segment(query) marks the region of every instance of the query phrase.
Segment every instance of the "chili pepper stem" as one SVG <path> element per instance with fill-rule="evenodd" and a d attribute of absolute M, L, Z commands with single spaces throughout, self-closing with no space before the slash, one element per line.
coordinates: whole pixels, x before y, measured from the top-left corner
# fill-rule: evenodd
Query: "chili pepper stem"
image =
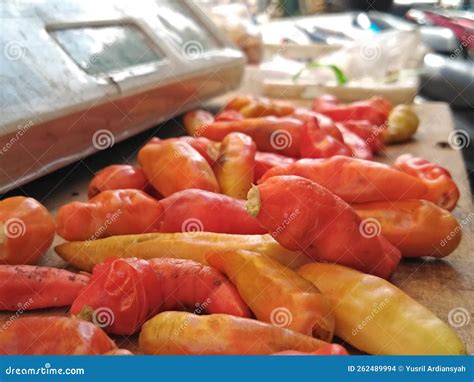
<path fill-rule="evenodd" d="M 94 309 L 89 305 L 85 305 L 77 315 L 76 317 L 79 319 L 86 321 L 93 322 Z"/>
<path fill-rule="evenodd" d="M 247 211 L 251 216 L 256 217 L 259 213 L 261 205 L 260 191 L 258 189 L 253 183 L 252 186 L 247 195 L 247 200 L 245 206 Z"/>

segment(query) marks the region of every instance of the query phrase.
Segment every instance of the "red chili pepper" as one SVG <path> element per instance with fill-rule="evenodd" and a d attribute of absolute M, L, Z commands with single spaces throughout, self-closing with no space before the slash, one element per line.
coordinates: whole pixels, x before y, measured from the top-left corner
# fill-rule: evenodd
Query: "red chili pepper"
<path fill-rule="evenodd" d="M 138 330 L 148 317 L 157 312 L 161 301 L 159 280 L 148 261 L 134 258 L 122 259 L 110 258 L 103 263 L 95 266 L 88 286 L 81 292 L 71 307 L 71 313 L 85 319 L 96 323 L 111 333 L 120 334 L 131 334 Z"/>
<path fill-rule="evenodd" d="M 371 161 L 341 156 L 335 156 L 330 158 L 320 159 L 302 159 L 289 165 L 272 168 L 261 178 L 260 182 L 277 175 L 295 175 L 309 179 L 328 189 L 349 203 L 362 203 L 374 201 L 392 201 L 423 198 L 427 191 L 427 187 L 421 180 L 392 168 L 387 165 Z"/>
<path fill-rule="evenodd" d="M 303 127 L 300 145 L 300 156 L 303 158 L 325 158 L 337 155 L 342 155 L 351 156 L 353 151 L 344 143 L 342 135 L 331 120 L 321 115 L 318 116 L 310 115 L 304 118 L 305 122 Z"/>
<path fill-rule="evenodd" d="M 344 143 L 352 150 L 352 155 L 356 158 L 369 160 L 373 160 L 373 154 L 367 143 L 363 139 L 341 124 L 337 127 L 341 132 L 344 138 Z"/>
<path fill-rule="evenodd" d="M 320 355 L 349 355 L 347 351 L 343 346 L 336 344 L 328 344 L 312 352 L 305 352 L 293 350 L 281 351 L 270 355 L 287 356 L 295 356 L 299 355 L 303 356 Z"/>
<path fill-rule="evenodd" d="M 325 95 L 315 99 L 312 106 L 313 110 L 326 115 L 333 119 L 334 121 L 341 122 L 352 120 L 366 120 L 375 125 L 379 126 L 385 124 L 392 106 L 388 101 L 380 97 L 374 97 L 370 99 L 346 104 L 341 104 L 337 98 L 329 95 Z"/>
<path fill-rule="evenodd" d="M 265 173 L 265 172 L 274 167 L 287 165 L 293 163 L 295 159 L 281 155 L 273 153 L 266 153 L 257 151 L 255 157 L 254 182 L 257 182 Z"/>
<path fill-rule="evenodd" d="M 107 336 L 103 330 L 91 323 L 73 318 L 63 317 L 54 317 L 40 316 L 38 317 L 21 317 L 11 321 L 7 329 L 0 331 L 0 355 L 99 355 L 116 349 L 114 342 Z"/>
<path fill-rule="evenodd" d="M 356 121 L 347 121 L 342 123 L 338 123 L 337 126 L 342 126 L 347 129 L 356 134 L 367 144 L 373 153 L 383 151 L 384 145 L 382 140 L 383 132 L 383 128 L 374 125 L 367 121 Z"/>
<path fill-rule="evenodd" d="M 281 245 L 290 250 L 302 250 L 309 256 L 316 260 L 341 264 L 369 273 L 388 278 L 397 266 L 401 256 L 400 252 L 382 236 L 368 232 L 361 219 L 353 209 L 344 201 L 325 188 L 307 179 L 295 176 L 275 176 L 252 188 L 248 195 L 247 209 L 251 215 L 256 217 L 262 226 L 266 228 Z"/>
<path fill-rule="evenodd" d="M 419 179 L 427 186 L 427 193 L 421 198 L 430 201 L 450 211 L 454 209 L 460 196 L 459 190 L 448 171 L 441 166 L 410 154 L 404 154 L 397 158 L 393 166 L 397 169 L 403 172 Z"/>
<path fill-rule="evenodd" d="M 74 300 L 82 289 L 87 285 L 89 278 L 87 275 L 74 273 L 63 269 L 49 267 L 26 265 L 0 265 L 0 310 L 16 311 L 20 309 L 25 311 L 29 310 L 67 306 L 71 305 Z"/>
<path fill-rule="evenodd" d="M 110 333 L 125 335 L 132 334 L 139 330 L 144 322 L 151 317 L 161 311 L 168 310 L 194 310 L 198 313 L 206 312 L 230 314 L 243 317 L 250 317 L 251 312 L 241 298 L 237 290 L 224 275 L 215 269 L 190 260 L 176 259 L 157 259 L 143 260 L 135 258 L 110 258 L 104 262 L 94 267 L 91 279 L 88 285 L 79 295 L 71 307 L 71 313 L 87 320 L 91 320 L 101 326 Z"/>
<path fill-rule="evenodd" d="M 259 224 L 256 219 L 249 216 L 245 209 L 245 202 L 228 196 L 197 189 L 188 189 L 176 193 L 160 201 L 164 209 L 160 232 L 198 232 L 210 232 L 234 234 L 262 234 L 267 232 Z"/>

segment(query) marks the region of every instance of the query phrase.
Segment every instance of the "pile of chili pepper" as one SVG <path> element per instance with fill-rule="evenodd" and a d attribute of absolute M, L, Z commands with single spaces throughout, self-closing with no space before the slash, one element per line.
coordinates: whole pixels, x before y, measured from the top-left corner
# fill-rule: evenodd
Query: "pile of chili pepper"
<path fill-rule="evenodd" d="M 348 355 L 343 346 L 331 342 L 335 336 L 368 354 L 465 354 L 465 347 L 451 327 L 388 281 L 403 257 L 445 257 L 454 251 L 461 239 L 461 227 L 451 213 L 459 198 L 459 190 L 446 168 L 405 153 L 390 166 L 370 160 L 388 144 L 409 139 L 416 131 L 418 120 L 413 110 L 405 105 L 394 107 L 380 96 L 346 105 L 330 95 L 317 98 L 309 108 L 252 96 L 237 96 L 215 116 L 201 109 L 185 115 L 183 121 L 189 136 L 150 140 L 138 151 L 138 166 L 118 164 L 101 169 L 90 182 L 87 202 L 75 201 L 60 207 L 54 219 L 42 204 L 31 198 L 13 197 L 0 202 L 0 272 L 5 282 L 0 285 L 0 310 L 38 309 L 69 306 L 69 317 L 28 316 L 15 321 L 0 333 L 0 354 L 89 354 L 132 355 L 128 350 L 118 348 L 110 336 L 139 334 L 139 351 L 146 354 Z M 35 265 L 51 245 L 56 233 L 67 241 L 54 248 L 59 256 L 82 273 Z"/>

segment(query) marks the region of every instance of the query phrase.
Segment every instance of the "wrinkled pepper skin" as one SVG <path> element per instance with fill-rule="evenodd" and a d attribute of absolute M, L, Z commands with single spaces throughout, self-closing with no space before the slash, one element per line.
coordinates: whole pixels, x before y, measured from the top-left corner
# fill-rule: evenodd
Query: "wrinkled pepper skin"
<path fill-rule="evenodd" d="M 430 201 L 445 209 L 450 211 L 454 209 L 460 196 L 459 190 L 448 171 L 444 168 L 436 164 L 421 158 L 408 154 L 404 154 L 397 158 L 394 163 L 393 167 L 403 172 L 419 179 L 426 185 L 428 189 L 426 193 L 422 198 Z"/>
<path fill-rule="evenodd" d="M 200 316 L 184 312 L 165 312 L 157 315 L 145 323 L 139 336 L 139 348 L 147 355 L 264 355 L 290 349 L 299 351 L 310 352 L 325 346 L 326 342 L 283 328 L 266 323 L 251 319 L 219 314 Z"/>
<path fill-rule="evenodd" d="M 122 259 L 110 258 L 103 263 L 96 265 L 93 270 L 90 282 L 75 300 L 71 307 L 70 313 L 82 319 L 98 323 L 102 328 L 108 332 L 121 335 L 130 335 L 137 331 L 149 316 L 157 313 L 161 302 L 159 292 L 160 284 L 152 267 L 147 261 L 134 258 Z"/>
<path fill-rule="evenodd" d="M 186 130 L 189 135 L 193 137 L 201 137 L 203 132 L 208 126 L 214 122 L 214 116 L 210 113 L 206 111 L 202 110 L 197 110 L 186 113 L 183 118 L 183 123 Z"/>
<path fill-rule="evenodd" d="M 360 159 L 341 156 L 336 156 L 325 159 L 301 159 L 290 165 L 272 168 L 260 179 L 260 183 L 273 176 L 286 175 L 292 175 L 304 177 L 328 189 L 349 203 L 362 203 L 376 201 L 393 201 L 411 199 L 419 199 L 427 193 L 427 186 L 419 179 L 380 163 Z"/>
<path fill-rule="evenodd" d="M 135 189 L 147 192 L 149 185 L 148 181 L 142 169 L 128 165 L 110 165 L 99 171 L 94 177 L 88 187 L 88 197 L 91 198 L 106 190 L 131 189 Z"/>
<path fill-rule="evenodd" d="M 83 319 L 94 321 L 98 321 L 107 332 L 122 335 L 130 335 L 138 331 L 144 322 L 160 311 L 199 309 L 199 313 L 224 313 L 244 317 L 250 317 L 251 313 L 236 289 L 225 276 L 215 269 L 189 260 L 164 258 L 160 259 L 141 260 L 136 258 L 119 259 L 110 257 L 107 261 L 94 267 L 91 280 L 89 284 L 78 297 L 71 308 L 71 313 Z M 107 308 L 111 316 L 100 321 L 100 312 Z"/>
<path fill-rule="evenodd" d="M 0 264 L 35 264 L 51 245 L 53 241 L 55 233 L 55 226 L 53 218 L 45 207 L 40 203 L 34 199 L 20 196 L 5 199 L 0 201 Z"/>
<path fill-rule="evenodd" d="M 337 126 L 342 126 L 346 129 L 350 131 L 360 137 L 368 146 L 372 153 L 375 153 L 383 151 L 384 147 L 383 139 L 384 135 L 384 129 L 372 124 L 367 121 L 347 121 L 342 123 L 338 123 Z"/>
<path fill-rule="evenodd" d="M 247 209 L 272 235 L 283 247 L 292 250 L 302 250 L 310 257 L 317 261 L 323 261 L 342 264 L 385 278 L 390 276 L 398 264 L 401 256 L 399 251 L 381 235 L 365 235 L 361 217 L 349 205 L 330 191 L 307 179 L 295 176 L 276 176 L 268 179 L 259 185 L 253 187 L 249 193 L 247 204 Z"/>
<path fill-rule="evenodd" d="M 179 232 L 189 232 L 197 235 L 201 232 L 209 232 L 235 234 L 265 234 L 266 230 L 260 226 L 256 219 L 250 216 L 245 209 L 245 202 L 228 196 L 207 191 L 195 189 L 189 189 L 174 193 L 174 194 L 160 201 L 164 208 L 160 232 L 172 233 Z"/>
<path fill-rule="evenodd" d="M 300 251 L 292 251 L 283 247 L 269 235 L 242 235 L 201 232 L 197 234 L 186 233 L 155 233 L 149 234 L 116 236 L 93 241 L 83 241 L 64 243 L 54 248 L 57 254 L 67 262 L 79 269 L 90 272 L 93 266 L 102 262 L 109 257 L 114 256 L 123 258 L 136 257 L 145 259 L 158 258 L 179 258 L 192 260 L 208 265 L 206 257 L 210 252 L 226 252 L 241 249 L 259 253 L 274 259 L 291 268 L 295 268 L 313 261 Z"/>
<path fill-rule="evenodd" d="M 58 234 L 65 239 L 70 241 L 81 240 L 93 240 L 109 236 L 139 233 L 157 232 L 160 226 L 163 207 L 157 200 L 138 190 L 110 190 L 102 192 L 87 202 L 71 202 L 61 207 L 58 212 L 56 220 Z"/>
<path fill-rule="evenodd" d="M 261 152 L 257 151 L 255 155 L 254 183 L 256 182 L 269 170 L 274 167 L 283 166 L 294 163 L 295 159 L 281 155 L 273 153 L 269 153 Z"/>
<path fill-rule="evenodd" d="M 344 143 L 343 137 L 339 131 L 331 121 L 325 121 L 326 117 L 323 116 L 319 117 L 306 117 L 302 131 L 302 136 L 300 142 L 300 156 L 303 158 L 326 158 L 337 155 L 352 156 L 352 149 Z M 328 128 L 334 129 L 340 135 L 335 135 L 334 131 L 328 131 Z"/>
<path fill-rule="evenodd" d="M 190 188 L 195 188 L 207 190 L 213 192 L 219 192 L 219 187 L 216 179 L 208 162 L 192 147 L 187 143 L 179 140 L 175 141 L 163 141 L 158 144 L 147 144 L 138 152 L 138 160 L 152 186 L 164 197 L 168 196 L 175 192 Z"/>
<path fill-rule="evenodd" d="M 336 97 L 329 95 L 325 95 L 313 100 L 312 109 L 317 112 L 321 113 L 331 118 L 337 122 L 343 122 L 351 120 L 365 120 L 377 126 L 383 125 L 387 120 L 389 114 L 393 106 L 386 100 L 381 97 L 373 97 L 367 100 L 344 104 L 340 103 Z"/>
<path fill-rule="evenodd" d="M 89 281 L 89 276 L 82 274 L 78 274 L 62 269 L 29 265 L 0 265 L 0 310 L 17 311 L 20 309 L 25 311 L 28 310 L 68 306 L 74 301 L 78 294 L 82 291 Z"/>
<path fill-rule="evenodd" d="M 247 135 L 240 133 L 231 133 L 222 140 L 219 152 L 219 157 L 212 167 L 217 180 L 221 192 L 226 195 L 239 199 L 245 199 L 246 196 L 252 184 L 254 177 L 256 146 L 252 139 Z"/>
<path fill-rule="evenodd" d="M 204 265 L 191 260 L 167 258 L 157 258 L 148 260 L 160 283 L 159 296 L 161 294 L 160 311 L 191 310 L 213 314 L 228 314 L 240 317 L 251 317 L 252 313 L 240 295 L 237 289 L 226 276 L 213 267 Z"/>
<path fill-rule="evenodd" d="M 238 96 L 233 99 L 225 106 L 225 110 L 231 110 L 238 111 L 245 118 L 256 118 L 266 116 L 278 116 L 276 117 L 286 116 L 293 113 L 295 109 L 295 107 L 287 102 L 271 100 L 265 97 Z"/>
<path fill-rule="evenodd" d="M 338 128 L 341 132 L 343 136 L 345 145 L 347 145 L 351 150 L 353 157 L 366 160 L 373 160 L 373 153 L 368 145 L 360 136 L 348 129 L 342 124 L 338 124 Z"/>
<path fill-rule="evenodd" d="M 336 344 L 328 344 L 312 352 L 304 352 L 292 350 L 283 351 L 271 354 L 273 355 L 284 356 L 301 356 L 324 355 L 349 355 L 347 351 L 343 346 Z"/>
<path fill-rule="evenodd" d="M 334 264 L 312 263 L 299 268 L 298 273 L 309 281 L 315 284 L 321 291 L 331 301 L 336 319 L 336 335 L 357 348 L 370 354 L 383 355 L 457 355 L 466 353 L 464 346 L 453 329 L 428 310 L 395 286 L 381 278 L 361 273 L 355 270 Z"/>
<path fill-rule="evenodd" d="M 462 235 L 461 227 L 453 215 L 447 211 L 426 200 L 407 200 L 395 202 L 376 202 L 352 205 L 354 209 L 362 219 L 375 219 L 380 228 L 382 235 L 391 243 L 401 251 L 403 257 L 419 257 L 423 256 L 444 257 L 453 252 L 460 243 Z"/>
<path fill-rule="evenodd" d="M 0 331 L 0 355 L 99 355 L 116 349 L 114 342 L 107 336 L 103 330 L 91 323 L 73 318 L 63 317 L 51 317 L 41 316 L 39 317 L 21 317 L 13 321 L 7 330 Z"/>
<path fill-rule="evenodd" d="M 239 132 L 250 136 L 256 144 L 259 151 L 270 152 L 296 158 L 300 156 L 300 144 L 301 132 L 304 122 L 295 118 L 283 117 L 282 118 L 270 116 L 271 117 L 250 118 L 239 121 L 219 121 L 202 128 L 202 136 L 215 141 L 221 141 L 229 134 L 233 132 Z"/>
<path fill-rule="evenodd" d="M 331 306 L 319 290 L 302 278 L 292 270 L 269 258 L 262 255 L 241 250 L 218 254 L 214 253 L 208 256 L 209 263 L 227 275 L 236 286 L 241 296 L 253 312 L 258 320 L 271 323 L 278 326 L 283 327 L 329 342 L 333 337 L 335 321 L 331 311 Z"/>

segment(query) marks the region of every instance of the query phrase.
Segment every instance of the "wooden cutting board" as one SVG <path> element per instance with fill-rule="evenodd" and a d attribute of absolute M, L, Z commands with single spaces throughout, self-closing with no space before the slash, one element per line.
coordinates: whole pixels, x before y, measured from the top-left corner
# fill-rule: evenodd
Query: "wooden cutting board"
<path fill-rule="evenodd" d="M 445 103 L 426 103 L 415 106 L 421 122 L 415 139 L 409 143 L 391 146 L 387 150 L 385 156 L 376 159 L 386 163 L 392 163 L 397 156 L 403 153 L 412 153 L 436 162 L 449 169 L 461 192 L 461 198 L 454 214 L 462 224 L 463 238 L 460 245 L 453 254 L 441 261 L 427 258 L 402 262 L 393 276 L 392 282 L 422 304 L 434 312 L 445 322 L 452 322 L 470 353 L 474 352 L 473 324 L 472 315 L 474 308 L 474 251 L 473 247 L 474 229 L 474 210 L 465 168 L 460 152 L 451 148 L 448 143 L 450 134 L 453 130 L 453 124 L 449 108 Z M 134 155 L 141 144 L 146 141 L 153 132 L 149 132 L 147 136 L 134 137 L 128 141 L 85 162 L 72 167 L 59 174 L 52 174 L 27 190 L 30 196 L 42 195 L 39 198 L 54 214 L 60 205 L 75 200 L 87 200 L 87 185 L 96 169 L 110 163 L 135 162 Z M 160 136 L 182 134 L 182 128 L 179 120 L 171 120 L 160 127 Z M 40 264 L 49 266 L 64 267 L 68 266 L 50 249 Z M 136 335 L 129 338 L 115 337 L 117 343 L 132 350 L 136 350 Z M 58 309 L 39 312 L 24 313 L 24 315 L 53 314 L 64 314 L 65 310 Z M 5 321 L 12 318 L 12 313 L 4 312 L 0 314 L 0 320 Z M 229 95 L 218 99 L 213 103 L 214 107 L 222 104 Z M 55 245 L 63 241 L 56 236 Z M 450 313 L 455 319 L 448 320 Z"/>

